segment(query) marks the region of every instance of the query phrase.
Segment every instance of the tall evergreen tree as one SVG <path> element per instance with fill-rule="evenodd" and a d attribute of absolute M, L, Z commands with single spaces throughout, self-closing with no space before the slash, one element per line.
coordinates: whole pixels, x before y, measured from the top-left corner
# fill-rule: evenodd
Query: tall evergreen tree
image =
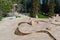
<path fill-rule="evenodd" d="M 54 16 L 54 0 L 50 0 L 49 7 L 49 12 L 50 16 Z"/>
<path fill-rule="evenodd" d="M 44 0 L 41 2 L 43 2 L 41 6 L 41 11 L 45 13 L 48 13 L 49 12 L 48 1 L 49 0 Z"/>
<path fill-rule="evenodd" d="M 39 9 L 40 5 L 40 1 L 38 0 L 32 0 L 32 13 L 30 13 L 30 14 L 31 17 L 35 17 L 35 19 L 38 14 L 38 12 L 40 8 Z"/>

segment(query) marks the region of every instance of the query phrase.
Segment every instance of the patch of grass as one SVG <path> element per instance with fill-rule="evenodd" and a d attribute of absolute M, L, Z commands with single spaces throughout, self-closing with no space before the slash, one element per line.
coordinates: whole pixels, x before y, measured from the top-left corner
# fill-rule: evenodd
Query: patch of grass
<path fill-rule="evenodd" d="M 41 14 L 38 14 L 38 18 L 47 18 L 49 17 Z"/>
<path fill-rule="evenodd" d="M 16 18 L 20 18 L 20 16 L 16 16 Z"/>
<path fill-rule="evenodd" d="M 0 21 L 2 21 L 2 17 L 0 15 Z"/>

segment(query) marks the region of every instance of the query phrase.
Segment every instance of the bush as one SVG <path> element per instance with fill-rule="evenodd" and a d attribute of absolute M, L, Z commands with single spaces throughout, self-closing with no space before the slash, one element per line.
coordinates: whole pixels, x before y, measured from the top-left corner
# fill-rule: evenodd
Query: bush
<path fill-rule="evenodd" d="M 12 2 L 11 2 L 7 0 L 0 0 L 0 10 L 5 14 L 9 12 L 10 12 L 10 10 L 12 7 Z"/>

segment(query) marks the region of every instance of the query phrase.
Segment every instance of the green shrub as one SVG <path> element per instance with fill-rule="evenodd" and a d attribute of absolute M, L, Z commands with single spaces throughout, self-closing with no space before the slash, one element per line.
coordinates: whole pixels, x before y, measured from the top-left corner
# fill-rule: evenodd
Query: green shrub
<path fill-rule="evenodd" d="M 7 0 L 0 0 L 0 10 L 5 14 L 9 12 L 10 12 L 10 11 L 12 7 L 12 2 L 11 2 Z"/>

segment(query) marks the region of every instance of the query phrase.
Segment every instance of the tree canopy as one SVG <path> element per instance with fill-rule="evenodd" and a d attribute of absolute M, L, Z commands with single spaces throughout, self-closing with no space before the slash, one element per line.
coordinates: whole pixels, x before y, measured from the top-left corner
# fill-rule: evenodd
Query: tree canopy
<path fill-rule="evenodd" d="M 12 7 L 12 2 L 7 0 L 0 0 L 0 10 L 4 13 L 2 14 L 6 13 L 5 14 L 9 12 Z"/>

